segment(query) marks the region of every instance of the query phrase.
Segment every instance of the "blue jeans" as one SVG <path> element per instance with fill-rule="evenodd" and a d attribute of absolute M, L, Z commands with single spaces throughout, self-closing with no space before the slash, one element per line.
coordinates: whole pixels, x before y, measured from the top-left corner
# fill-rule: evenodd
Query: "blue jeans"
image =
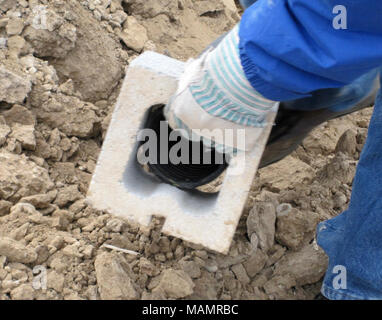
<path fill-rule="evenodd" d="M 352 300 L 356 299 L 371 300 L 382 299 L 382 93 L 380 90 L 369 129 L 367 141 L 361 156 L 353 185 L 352 196 L 348 210 L 335 218 L 320 224 L 317 228 L 317 241 L 329 257 L 329 264 L 322 288 L 322 294 L 327 298 L 333 300 Z M 333 90 L 329 89 L 314 93 L 312 98 L 292 101 L 290 105 L 291 109 L 314 109 L 326 107 L 334 111 L 340 111 L 349 108 L 366 95 L 371 86 L 378 71 L 374 70 L 359 79 L 347 87 Z M 245 9 L 257 0 L 240 0 Z"/>
<path fill-rule="evenodd" d="M 322 289 L 323 295 L 332 300 L 341 300 L 366 299 L 371 300 L 382 299 L 382 162 L 382 93 L 380 90 L 369 129 L 367 141 L 360 158 L 353 186 L 352 196 L 348 210 L 335 218 L 320 224 L 317 229 L 317 237 L 318 243 L 325 251 L 329 257 L 329 265 Z"/>

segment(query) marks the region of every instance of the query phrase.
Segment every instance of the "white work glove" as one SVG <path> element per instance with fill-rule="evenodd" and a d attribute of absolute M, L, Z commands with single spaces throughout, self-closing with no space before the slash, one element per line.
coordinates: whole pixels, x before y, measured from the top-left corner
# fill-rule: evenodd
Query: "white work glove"
<path fill-rule="evenodd" d="M 164 111 L 166 119 L 172 129 L 181 129 L 188 133 L 187 138 L 191 136 L 193 140 L 202 139 L 205 144 L 212 145 L 219 151 L 229 154 L 234 154 L 238 151 L 248 151 L 253 149 L 267 123 L 267 117 L 270 111 L 277 111 L 278 102 L 268 100 L 255 90 L 248 81 L 241 65 L 238 45 L 239 45 L 238 25 L 222 41 L 215 49 L 206 51 L 199 59 L 189 61 L 186 66 L 185 71 L 180 80 L 177 92 L 170 100 Z M 214 135 L 213 130 L 223 131 L 227 130 L 233 132 L 233 139 L 224 139 L 225 135 Z"/>

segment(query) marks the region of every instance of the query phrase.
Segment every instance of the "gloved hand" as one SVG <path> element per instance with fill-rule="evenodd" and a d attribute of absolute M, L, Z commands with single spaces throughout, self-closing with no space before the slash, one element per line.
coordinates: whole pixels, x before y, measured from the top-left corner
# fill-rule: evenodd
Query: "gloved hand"
<path fill-rule="evenodd" d="M 248 81 L 240 64 L 238 25 L 232 31 L 225 36 L 216 48 L 208 50 L 198 59 L 189 61 L 180 80 L 177 92 L 171 99 L 167 105 L 164 112 L 167 121 L 172 129 L 183 129 L 192 140 L 200 139 L 208 145 L 212 144 L 214 148 L 223 153 L 234 153 L 238 151 L 249 151 L 254 147 L 264 128 L 267 124 L 267 116 L 271 110 L 277 110 L 278 102 L 268 100 L 255 90 Z M 231 134 L 235 139 L 224 139 Z M 243 131 L 245 134 L 244 139 L 240 138 Z M 227 130 L 231 132 L 226 136 Z"/>

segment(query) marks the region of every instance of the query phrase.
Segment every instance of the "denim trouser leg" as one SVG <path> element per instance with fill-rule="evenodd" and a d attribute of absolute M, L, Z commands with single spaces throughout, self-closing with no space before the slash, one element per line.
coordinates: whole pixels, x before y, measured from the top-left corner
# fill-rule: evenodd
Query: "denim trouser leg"
<path fill-rule="evenodd" d="M 374 112 L 369 129 L 368 137 L 358 165 L 353 187 L 352 197 L 348 210 L 335 218 L 320 224 L 317 231 L 318 243 L 329 256 L 329 266 L 322 289 L 323 295 L 332 300 L 371 299 L 382 299 L 382 94 L 380 90 L 376 103 Z"/>

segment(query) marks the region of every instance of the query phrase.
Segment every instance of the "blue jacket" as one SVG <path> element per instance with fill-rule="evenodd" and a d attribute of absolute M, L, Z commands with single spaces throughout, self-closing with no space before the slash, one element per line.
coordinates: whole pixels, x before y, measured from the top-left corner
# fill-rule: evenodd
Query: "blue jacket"
<path fill-rule="evenodd" d="M 253 87 L 267 98 L 277 101 L 291 100 L 306 97 L 313 91 L 326 88 L 337 88 L 349 84 L 367 72 L 378 67 L 382 66 L 382 0 L 259 0 L 244 12 L 240 27 L 240 53 L 242 65 L 246 75 Z"/>

